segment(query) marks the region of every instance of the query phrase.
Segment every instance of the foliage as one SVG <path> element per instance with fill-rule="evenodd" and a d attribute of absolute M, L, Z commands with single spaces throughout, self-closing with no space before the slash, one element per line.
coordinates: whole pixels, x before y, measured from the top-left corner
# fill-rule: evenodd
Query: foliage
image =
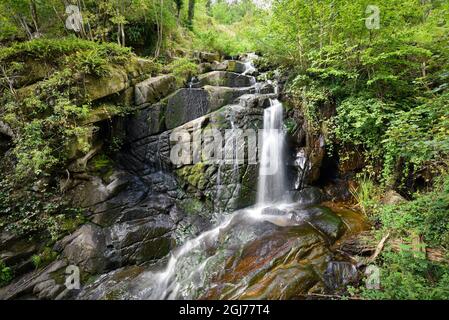
<path fill-rule="evenodd" d="M 296 0 L 276 2 L 267 23 L 258 33 L 258 47 L 269 55 L 271 60 L 290 70 L 289 93 L 296 104 L 301 106 L 312 127 L 321 130 L 324 120 L 329 124 L 328 141 L 335 145 L 354 146 L 365 151 L 365 157 L 372 166 L 383 165 L 377 178 L 389 185 L 400 186 L 407 179 L 425 171 L 435 174 L 448 166 L 447 111 L 448 98 L 447 94 L 449 58 L 448 36 L 449 32 L 449 6 L 447 2 L 439 1 L 420 2 L 412 0 L 377 1 L 381 20 L 380 29 L 370 29 L 365 26 L 367 1 L 303 1 Z M 325 120 L 321 112 L 331 105 L 336 109 L 336 118 Z"/>
<path fill-rule="evenodd" d="M 368 214 L 379 201 L 381 191 L 379 187 L 375 185 L 373 181 L 365 176 L 362 176 L 357 182 L 357 187 L 350 188 L 350 191 L 353 196 L 356 203 L 361 210 L 364 214 Z"/>
<path fill-rule="evenodd" d="M 357 295 L 365 299 L 413 300 L 428 300 L 449 299 L 449 266 L 446 264 L 431 262 L 417 252 L 413 252 L 410 248 L 405 247 L 398 253 L 387 251 L 382 254 L 382 263 L 380 271 L 381 290 L 369 289 L 362 287 L 350 290 L 353 295 Z"/>
<path fill-rule="evenodd" d="M 392 206 L 381 206 L 378 210 L 378 215 L 385 229 L 396 231 L 400 235 L 405 235 L 411 232 L 421 235 L 428 244 L 434 246 L 442 246 L 449 250 L 449 176 L 446 176 L 437 183 L 435 189 L 430 192 L 415 195 L 415 200 Z"/>
<path fill-rule="evenodd" d="M 198 67 L 194 62 L 187 58 L 179 58 L 174 60 L 166 66 L 167 71 L 171 73 L 175 76 L 178 86 L 183 86 L 192 76 L 196 76 L 199 72 Z"/>
<path fill-rule="evenodd" d="M 0 49 L 0 62 L 4 62 L 8 61 L 28 58 L 46 60 L 50 60 L 75 53 L 78 51 L 83 52 L 94 52 L 99 56 L 112 62 L 122 62 L 130 53 L 130 49 L 121 47 L 114 43 L 106 43 L 102 44 L 73 37 L 64 37 L 66 38 L 51 39 L 41 38 L 23 42 L 13 42 L 10 46 Z"/>
<path fill-rule="evenodd" d="M 4 286 L 12 280 L 13 276 L 11 268 L 7 267 L 2 260 L 1 262 L 0 260 L 0 287 Z"/>
<path fill-rule="evenodd" d="M 132 57 L 129 50 L 114 44 L 98 44 L 90 41 L 73 38 L 64 38 L 59 40 L 38 39 L 16 44 L 0 50 L 0 65 L 7 66 L 11 60 L 18 61 L 24 61 L 29 58 L 39 59 L 47 64 L 50 59 L 57 62 L 59 68 L 54 68 L 52 74 L 45 80 L 37 83 L 31 91 L 20 94 L 5 83 L 3 89 L 4 96 L 2 100 L 4 107 L 0 112 L 0 118 L 17 132 L 18 138 L 13 151 L 17 161 L 15 172 L 18 180 L 31 180 L 35 178 L 50 174 L 56 170 L 61 170 L 61 164 L 65 163 L 69 155 L 69 150 L 75 143 L 80 150 L 86 153 L 90 148 L 89 136 L 91 128 L 79 125 L 89 114 L 92 107 L 83 90 L 83 78 L 88 75 L 93 76 L 105 76 L 112 64 L 123 64 Z M 21 70 L 9 68 L 9 78 L 21 76 Z"/>
<path fill-rule="evenodd" d="M 56 259 L 58 254 L 50 248 L 48 247 L 44 247 L 44 249 L 38 254 L 32 256 L 31 259 L 34 266 L 37 269 L 41 268 L 49 264 Z"/>
<path fill-rule="evenodd" d="M 248 1 L 237 2 L 231 5 L 224 2 L 220 2 L 212 6 L 211 11 L 211 15 L 208 15 L 204 1 L 197 3 L 193 32 L 193 38 L 192 47 L 198 50 L 211 51 L 216 51 L 223 55 L 234 55 L 254 51 L 256 48 L 253 41 L 253 35 L 256 30 L 261 19 L 258 12 L 253 4 L 249 4 Z M 250 6 L 252 10 L 245 10 Z M 226 8 L 232 8 L 232 10 L 226 10 Z"/>
<path fill-rule="evenodd" d="M 84 222 L 84 218 L 81 210 L 73 208 L 62 197 L 58 192 L 47 183 L 40 181 L 39 186 L 43 189 L 41 192 L 33 190 L 37 188 L 37 184 L 29 189 L 22 190 L 18 190 L 13 182 L 5 176 L 1 176 L 0 185 L 0 229 L 10 231 L 18 235 L 38 234 L 43 238 L 49 238 L 55 241 L 68 232 L 72 232 L 76 227 Z"/>

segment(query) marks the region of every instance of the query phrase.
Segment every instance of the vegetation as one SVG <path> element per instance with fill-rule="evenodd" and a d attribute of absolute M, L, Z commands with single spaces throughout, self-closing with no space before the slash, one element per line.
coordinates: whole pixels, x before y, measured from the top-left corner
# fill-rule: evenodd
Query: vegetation
<path fill-rule="evenodd" d="M 364 204 L 372 220 L 381 222 L 381 228 L 375 232 L 380 236 L 389 235 L 392 240 L 383 251 L 377 263 L 380 268 L 381 291 L 362 287 L 350 289 L 351 294 L 368 299 L 449 299 L 449 267 L 447 263 L 449 256 L 449 175 L 438 178 L 434 189 L 428 192 L 416 194 L 414 200 L 397 204 L 380 204 L 376 196 L 380 193 L 370 180 L 362 180 L 357 191 L 359 202 Z M 438 251 L 439 255 L 430 260 L 425 251 L 428 247 Z M 413 243 L 417 237 L 421 241 Z M 399 243 L 399 247 L 394 247 L 394 243 Z M 364 191 L 370 190 L 369 195 Z"/>
<path fill-rule="evenodd" d="M 200 71 L 193 51 L 219 52 L 224 57 L 252 51 L 261 53 L 264 57 L 260 63 L 280 70 L 287 80 L 285 93 L 290 104 L 304 113 L 309 131 L 324 134 L 329 154 L 341 162 L 351 159 L 354 152 L 363 154 L 364 165 L 357 186 L 351 190 L 358 206 L 374 223 L 379 238 L 389 233 L 392 240 L 400 242 L 400 250 L 389 243 L 376 261 L 382 272 L 382 290 L 352 288 L 351 293 L 363 298 L 386 299 L 449 299 L 449 267 L 446 261 L 449 246 L 449 2 L 444 0 L 378 0 L 374 8 L 370 0 L 281 0 L 264 7 L 265 1 L 183 0 L 67 1 L 76 7 L 69 10 L 62 1 L 0 0 L 0 122 L 15 132 L 13 148 L 2 160 L 2 175 L 0 179 L 0 227 L 21 235 L 40 233 L 53 241 L 84 222 L 81 211 L 70 207 L 57 184 L 58 178 L 66 176 L 66 168 L 74 153 L 85 156 L 92 148 L 91 127 L 83 125 L 96 106 L 85 89 L 86 80 L 107 77 L 117 68 L 126 68 L 137 55 L 153 58 L 153 73 L 173 73 L 179 85 Z M 104 178 L 110 174 L 112 160 L 106 153 L 97 154 L 92 161 L 94 171 Z M 445 259 L 431 260 L 410 244 L 417 236 L 426 247 L 438 250 Z M 382 199 L 389 190 L 397 190 L 405 200 L 397 204 L 383 204 Z M 53 253 L 47 250 L 34 256 L 35 267 L 39 267 L 54 259 Z M 12 278 L 11 269 L 0 262 L 0 286 Z M 117 103 L 107 111 L 123 115 L 129 111 L 125 105 Z M 110 143 L 111 150 L 121 145 L 118 137 Z M 290 121 L 285 124 L 293 132 L 297 124 Z M 187 209 L 197 211 L 197 203 Z"/>
<path fill-rule="evenodd" d="M 5 265 L 1 260 L 0 262 L 0 287 L 1 287 L 11 281 L 13 275 L 11 269 Z"/>

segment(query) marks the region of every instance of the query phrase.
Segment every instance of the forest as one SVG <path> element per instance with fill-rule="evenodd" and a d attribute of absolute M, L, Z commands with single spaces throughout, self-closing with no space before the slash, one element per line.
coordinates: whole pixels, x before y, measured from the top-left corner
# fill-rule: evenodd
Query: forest
<path fill-rule="evenodd" d="M 43 299 L 126 299 L 151 298 L 236 299 L 245 298 L 282 299 L 428 300 L 449 298 L 449 1 L 443 0 L 21 0 L 0 0 L 0 299 L 28 298 L 31 294 Z M 173 130 L 191 128 L 204 116 L 203 130 L 215 125 L 221 130 L 259 127 L 279 103 L 283 117 L 282 129 L 287 137 L 280 162 L 286 166 L 284 181 L 262 179 L 251 165 L 212 166 L 202 162 L 179 167 L 164 162 L 171 142 L 163 142 Z M 240 211 L 260 202 L 260 193 L 270 187 L 303 197 L 320 198 L 307 207 L 290 209 L 297 214 L 307 212 L 325 236 L 296 224 L 288 232 L 272 227 L 236 227 L 209 249 L 193 249 L 190 240 L 211 237 L 210 229 L 238 218 Z M 136 283 L 111 286 L 100 294 L 95 282 L 99 275 L 125 271 L 138 278 L 159 263 L 171 264 L 175 265 L 176 291 L 169 282 L 163 295 L 142 296 Z M 80 266 L 82 289 L 71 294 L 64 290 L 63 272 L 68 264 Z M 199 284 L 183 273 L 197 272 L 181 268 L 181 263 L 199 266 L 209 276 Z M 268 249 L 264 239 L 283 238 L 292 247 Z M 189 247 L 189 258 L 173 260 L 172 250 Z M 38 275 L 46 281 L 19 284 L 28 274 Z M 248 260 L 260 269 L 256 275 L 244 270 Z M 231 256 L 226 256 L 238 240 L 242 248 Z M 280 265 L 268 267 L 260 252 Z M 238 277 L 246 277 L 259 286 L 239 283 Z M 296 252 L 297 260 L 292 261 L 287 251 Z"/>

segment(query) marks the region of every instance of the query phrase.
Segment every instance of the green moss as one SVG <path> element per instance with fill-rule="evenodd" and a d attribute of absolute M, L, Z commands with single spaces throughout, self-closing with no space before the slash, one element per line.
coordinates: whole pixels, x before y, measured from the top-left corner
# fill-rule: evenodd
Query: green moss
<path fill-rule="evenodd" d="M 189 198 L 182 201 L 180 205 L 182 210 L 186 213 L 190 215 L 196 214 L 200 214 L 202 211 L 204 207 L 204 203 L 196 199 Z"/>
<path fill-rule="evenodd" d="M 186 166 L 180 169 L 176 170 L 177 175 L 187 182 L 191 185 L 203 191 L 207 183 L 207 179 L 205 175 L 205 171 L 206 167 L 204 163 L 203 162 L 199 162 L 199 163 L 190 166 Z"/>
<path fill-rule="evenodd" d="M 7 267 L 2 260 L 1 262 L 0 260 L 0 287 L 1 287 L 9 283 L 12 279 L 13 278 L 13 274 L 11 268 Z"/>
<path fill-rule="evenodd" d="M 55 261 L 58 256 L 58 253 L 54 251 L 50 248 L 48 247 L 44 247 L 41 251 L 41 252 L 37 254 L 32 256 L 32 260 L 33 264 L 37 270 L 38 269 L 44 267 L 48 265 L 52 262 Z"/>

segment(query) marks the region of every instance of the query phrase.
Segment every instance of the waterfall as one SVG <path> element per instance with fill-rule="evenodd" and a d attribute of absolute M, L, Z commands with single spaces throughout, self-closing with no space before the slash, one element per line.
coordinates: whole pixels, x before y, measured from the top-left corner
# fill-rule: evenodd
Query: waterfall
<path fill-rule="evenodd" d="M 270 221 L 270 216 L 262 214 L 263 207 L 275 203 L 281 206 L 288 204 L 282 202 L 287 192 L 285 157 L 285 133 L 283 129 L 283 105 L 277 99 L 270 100 L 271 106 L 264 110 L 263 129 L 262 135 L 259 135 L 259 175 L 256 206 L 236 211 L 231 214 L 223 216 L 220 222 L 213 229 L 203 232 L 195 238 L 189 240 L 171 253 L 164 270 L 156 272 L 148 271 L 140 284 L 141 288 L 136 297 L 142 299 L 167 299 L 192 298 L 192 293 L 203 286 L 205 279 L 204 270 L 208 263 L 217 257 L 213 254 L 209 256 L 206 248 L 212 248 L 217 245 L 217 241 L 235 227 L 245 221 L 252 223 L 256 221 Z M 219 197 L 221 193 L 221 167 L 219 166 L 217 176 L 217 187 L 216 196 Z M 235 162 L 233 170 L 235 177 L 238 178 L 239 166 Z M 237 130 L 234 120 L 231 116 L 231 128 Z M 276 220 L 279 216 L 271 217 Z"/>
<path fill-rule="evenodd" d="M 285 169 L 285 152 L 284 148 L 285 142 L 285 134 L 283 128 L 283 105 L 277 100 L 270 100 L 271 106 L 264 110 L 264 128 L 262 138 L 262 147 L 260 157 L 259 180 L 257 198 L 257 204 L 262 205 L 280 201 L 286 193 L 287 187 Z M 259 147 L 260 149 L 260 140 Z"/>

